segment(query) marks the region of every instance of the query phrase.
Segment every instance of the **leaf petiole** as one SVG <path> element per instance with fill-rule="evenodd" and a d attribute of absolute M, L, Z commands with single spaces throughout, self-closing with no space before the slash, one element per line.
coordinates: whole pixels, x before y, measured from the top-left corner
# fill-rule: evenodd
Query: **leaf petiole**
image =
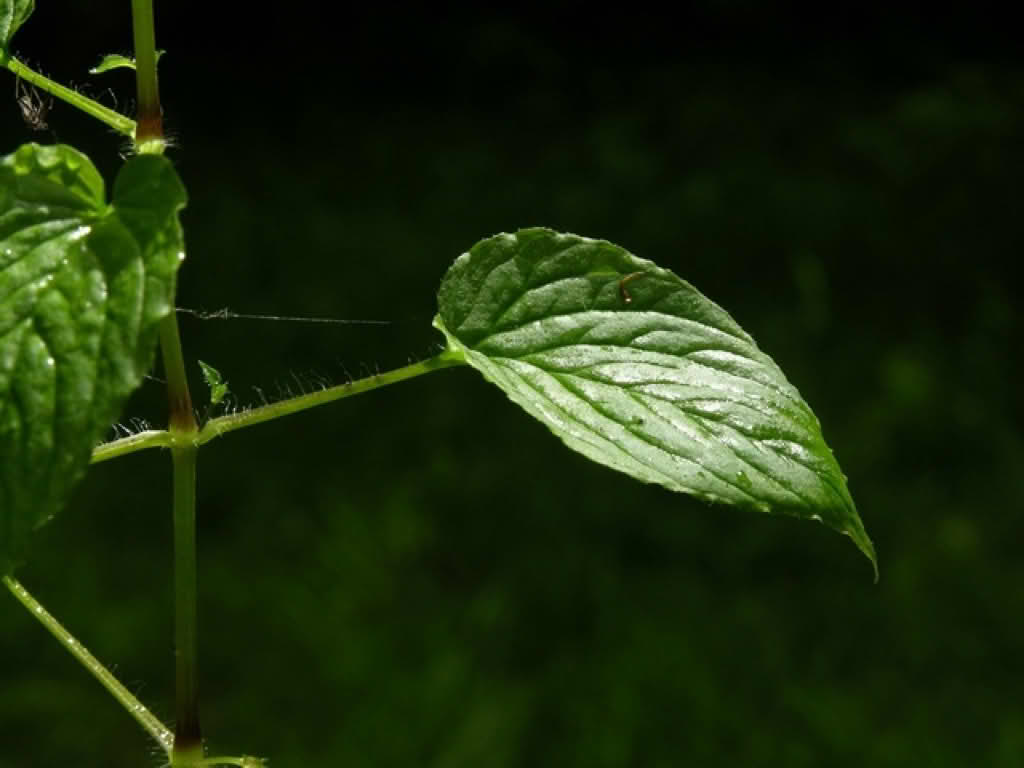
<path fill-rule="evenodd" d="M 201 445 L 229 432 L 275 419 L 321 405 L 409 379 L 437 370 L 463 364 L 464 360 L 457 354 L 447 349 L 440 354 L 432 358 L 393 370 L 307 394 L 233 414 L 229 414 L 212 419 L 203 426 L 196 437 L 196 444 Z"/>
<path fill-rule="evenodd" d="M 197 447 L 229 432 L 275 419 L 422 375 L 432 371 L 464 364 L 464 360 L 456 349 L 448 348 L 436 357 L 400 368 L 297 397 L 235 413 L 229 414 L 210 420 L 196 433 L 175 433 L 165 430 L 149 430 L 99 445 L 93 450 L 91 463 L 95 464 L 149 448 L 171 448 L 186 443 Z"/>

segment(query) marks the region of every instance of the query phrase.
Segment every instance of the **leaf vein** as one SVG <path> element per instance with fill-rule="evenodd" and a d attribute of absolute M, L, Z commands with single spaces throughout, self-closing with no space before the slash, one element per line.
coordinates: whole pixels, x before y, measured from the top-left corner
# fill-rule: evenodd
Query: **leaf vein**
<path fill-rule="evenodd" d="M 628 424 L 616 418 L 598 403 L 590 400 L 575 387 L 563 380 L 561 376 L 548 373 L 557 380 L 571 393 L 605 418 L 620 426 L 636 438 L 676 458 L 687 462 L 707 472 L 724 483 L 733 487 L 749 498 L 753 498 L 750 493 L 721 474 L 697 460 L 678 454 L 672 447 L 668 446 Z M 640 402 L 643 408 L 663 422 L 672 425 L 647 404 Z M 679 484 L 677 479 L 671 478 L 674 483 Z"/>
<path fill-rule="evenodd" d="M 655 474 L 664 478 L 669 483 L 681 485 L 658 468 L 626 451 L 608 440 L 566 408 L 556 403 L 535 384 L 532 380 L 513 369 L 506 366 L 502 366 L 539 395 L 546 402 L 564 415 L 568 420 L 578 424 L 586 435 L 595 437 L 602 442 L 596 443 L 592 440 L 581 440 L 602 451 L 606 451 L 609 445 L 617 451 L 626 455 L 629 460 L 650 470 Z M 548 374 L 560 384 L 571 394 L 580 399 L 579 395 L 566 388 L 564 384 L 555 376 Z M 545 373 L 542 369 L 538 369 Z"/>

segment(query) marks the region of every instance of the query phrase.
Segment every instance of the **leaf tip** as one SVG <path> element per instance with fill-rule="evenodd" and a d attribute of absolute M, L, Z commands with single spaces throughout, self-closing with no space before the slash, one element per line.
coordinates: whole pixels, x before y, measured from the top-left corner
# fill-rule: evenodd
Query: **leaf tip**
<path fill-rule="evenodd" d="M 869 560 L 873 569 L 874 583 L 878 584 L 880 576 L 876 551 L 874 546 L 863 525 L 858 516 L 849 523 L 849 527 L 845 528 L 842 533 L 850 538 L 857 547 Z"/>

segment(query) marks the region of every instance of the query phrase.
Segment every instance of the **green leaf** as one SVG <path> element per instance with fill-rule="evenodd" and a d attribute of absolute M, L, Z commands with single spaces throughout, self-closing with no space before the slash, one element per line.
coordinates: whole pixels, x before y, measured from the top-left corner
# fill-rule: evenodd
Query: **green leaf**
<path fill-rule="evenodd" d="M 33 12 L 35 7 L 35 0 L 0 0 L 0 50 L 6 51 L 13 36 Z"/>
<path fill-rule="evenodd" d="M 95 67 L 89 69 L 89 74 L 99 74 L 120 68 L 128 68 L 134 70 L 136 66 L 134 59 L 120 54 L 106 54 Z"/>
<path fill-rule="evenodd" d="M 183 238 L 177 214 L 185 202 L 185 190 L 168 160 L 150 154 L 129 159 L 116 178 L 111 204 L 106 203 L 102 178 L 87 157 L 70 147 L 28 144 L 0 160 L 0 573 L 7 572 L 22 557 L 29 532 L 59 511 L 88 464 L 93 447 L 119 413 L 125 398 L 138 386 L 151 365 L 160 321 L 172 312 L 176 271 L 183 257 Z"/>
<path fill-rule="evenodd" d="M 223 379 L 219 371 L 201 360 L 198 361 L 203 377 L 210 391 L 211 405 L 218 405 L 230 391 L 228 385 Z"/>
<path fill-rule="evenodd" d="M 636 478 L 708 500 L 761 512 L 782 513 L 820 521 L 851 537 L 877 570 L 875 554 L 838 465 L 824 441 L 817 418 L 776 365 L 726 312 L 673 273 L 609 243 L 537 228 L 499 235 L 480 242 L 454 262 L 441 283 L 435 325 L 447 335 L 450 353 L 457 353 L 578 453 Z"/>
<path fill-rule="evenodd" d="M 136 69 L 136 63 L 134 59 L 120 54 L 106 54 L 97 65 L 89 70 L 89 73 L 95 75 L 121 68 Z M 156 50 L 156 58 L 158 62 L 165 52 L 164 50 Z"/>

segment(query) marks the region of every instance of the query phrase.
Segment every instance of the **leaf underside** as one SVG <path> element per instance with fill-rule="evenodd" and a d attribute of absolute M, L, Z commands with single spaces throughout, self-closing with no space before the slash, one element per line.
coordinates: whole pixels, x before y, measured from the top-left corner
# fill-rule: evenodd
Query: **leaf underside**
<path fill-rule="evenodd" d="M 87 467 L 92 449 L 118 415 L 125 398 L 139 385 L 152 362 L 160 321 L 172 311 L 176 271 L 183 256 L 183 238 L 177 215 L 186 200 L 184 190 L 169 161 L 159 156 L 140 156 L 130 159 L 118 174 L 111 203 L 106 203 L 103 180 L 86 156 L 69 147 L 28 144 L 0 160 L 0 573 L 6 573 L 22 558 L 29 532 L 58 512 Z"/>
<path fill-rule="evenodd" d="M 535 228 L 485 239 L 457 259 L 441 282 L 437 325 L 445 334 L 451 348 L 573 449 L 593 460 L 636 478 L 704 499 L 761 512 L 781 513 L 819 521 L 850 537 L 877 570 L 874 548 L 860 520 L 843 475 L 822 436 L 818 420 L 782 372 L 726 312 L 673 273 L 607 242 Z"/>

